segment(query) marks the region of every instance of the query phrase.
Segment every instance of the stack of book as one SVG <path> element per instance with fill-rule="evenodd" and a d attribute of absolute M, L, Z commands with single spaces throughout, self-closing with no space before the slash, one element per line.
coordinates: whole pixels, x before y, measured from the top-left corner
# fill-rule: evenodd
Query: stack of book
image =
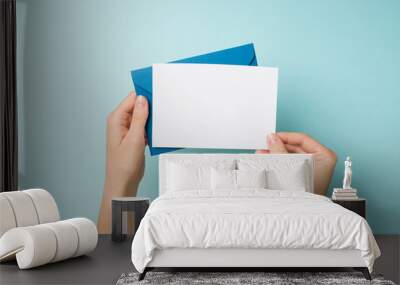
<path fill-rule="evenodd" d="M 332 199 L 337 200 L 357 200 L 358 198 L 357 193 L 357 189 L 351 188 L 353 189 L 346 189 L 338 188 L 334 188 L 333 194 L 332 195 Z"/>

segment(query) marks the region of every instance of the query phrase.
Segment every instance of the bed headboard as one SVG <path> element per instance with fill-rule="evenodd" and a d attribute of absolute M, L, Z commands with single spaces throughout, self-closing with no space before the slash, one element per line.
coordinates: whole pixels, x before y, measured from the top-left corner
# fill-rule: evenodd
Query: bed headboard
<path fill-rule="evenodd" d="M 202 161 L 206 160 L 212 162 L 212 161 L 229 160 L 236 161 L 240 159 L 244 159 L 265 160 L 275 160 L 304 161 L 308 167 L 307 167 L 306 179 L 307 177 L 309 187 L 305 191 L 313 193 L 314 184 L 313 182 L 314 164 L 313 159 L 311 154 L 267 154 L 269 155 L 261 154 L 162 154 L 159 158 L 159 195 L 160 195 L 166 192 L 167 165 L 169 161 L 178 161 L 187 160 L 191 162 Z"/>

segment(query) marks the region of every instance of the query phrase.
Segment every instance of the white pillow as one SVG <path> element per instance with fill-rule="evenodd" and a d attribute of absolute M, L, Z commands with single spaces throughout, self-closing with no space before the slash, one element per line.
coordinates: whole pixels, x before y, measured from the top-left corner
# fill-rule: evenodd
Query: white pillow
<path fill-rule="evenodd" d="M 212 190 L 225 189 L 236 189 L 236 172 L 235 170 L 225 169 L 218 169 L 212 168 L 211 171 L 211 188 Z"/>
<path fill-rule="evenodd" d="M 226 189 L 235 190 L 243 188 L 266 188 L 267 183 L 266 174 L 266 170 L 237 170 L 221 169 L 217 169 L 211 168 L 211 190 Z"/>
<path fill-rule="evenodd" d="M 291 167 L 284 167 L 271 170 L 267 172 L 268 188 L 278 190 L 306 191 L 308 187 L 307 176 L 306 177 L 307 170 L 307 166 L 305 162 L 299 163 L 294 163 L 289 166 Z"/>
<path fill-rule="evenodd" d="M 228 169 L 233 170 L 235 166 L 235 160 L 207 161 L 196 161 L 196 163 L 192 163 L 186 159 L 181 161 L 169 161 L 166 166 L 167 166 L 167 180 L 166 178 L 167 191 L 201 190 L 211 190 L 211 168 L 220 169 Z"/>
<path fill-rule="evenodd" d="M 267 173 L 265 169 L 261 169 L 263 170 L 236 170 L 236 174 L 237 188 L 267 188 L 267 178 L 266 173 Z"/>
<path fill-rule="evenodd" d="M 260 159 L 250 160 L 252 159 L 240 159 L 238 162 L 238 169 L 241 170 L 266 170 L 267 189 L 280 190 L 305 191 L 312 188 L 308 186 L 313 182 L 308 181 L 308 172 L 310 171 L 305 161 L 284 159 L 279 160 L 271 159 L 266 160 Z"/>

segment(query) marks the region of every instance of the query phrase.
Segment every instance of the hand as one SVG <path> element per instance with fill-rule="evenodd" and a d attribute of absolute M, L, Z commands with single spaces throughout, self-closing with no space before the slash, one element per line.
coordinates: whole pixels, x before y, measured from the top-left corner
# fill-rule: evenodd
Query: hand
<path fill-rule="evenodd" d="M 106 169 L 106 175 L 102 203 L 99 214 L 98 229 L 100 233 L 109 233 L 111 222 L 111 201 L 113 196 L 136 196 L 139 183 L 144 174 L 145 161 L 144 152 L 146 144 L 145 131 L 145 126 L 148 115 L 148 104 L 145 97 L 139 96 L 132 92 L 129 96 L 125 98 L 113 112 L 108 116 L 107 125 L 107 146 Z"/>
<path fill-rule="evenodd" d="M 278 132 L 280 133 L 267 135 L 267 144 L 270 150 L 260 150 L 255 153 L 269 153 L 273 154 L 288 153 L 302 153 L 313 154 L 314 162 L 314 193 L 316 194 L 325 195 L 328 189 L 335 167 L 337 159 L 335 152 L 334 152 L 307 135 L 302 133 L 288 132 Z"/>

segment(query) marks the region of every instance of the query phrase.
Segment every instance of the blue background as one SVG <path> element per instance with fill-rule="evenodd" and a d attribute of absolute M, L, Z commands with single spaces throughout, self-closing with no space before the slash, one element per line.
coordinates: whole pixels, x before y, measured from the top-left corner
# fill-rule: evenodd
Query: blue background
<path fill-rule="evenodd" d="M 105 117 L 132 88 L 130 70 L 146 66 L 252 42 L 255 46 L 259 65 L 275 66 L 280 68 L 277 130 L 306 132 L 337 152 L 339 160 L 331 186 L 340 186 L 343 172 L 343 160 L 347 154 L 353 158 L 354 187 L 358 187 L 360 195 L 368 199 L 367 216 L 374 233 L 400 234 L 400 129 L 400 1 L 335 0 L 224 1 L 178 1 L 34 0 L 17 0 L 18 36 L 18 88 L 20 135 L 20 168 L 21 188 L 44 187 L 55 195 L 63 217 L 86 216 L 96 221 L 104 180 L 105 146 Z M 157 197 L 158 157 L 151 157 L 147 154 L 145 178 L 140 187 L 140 196 Z"/>

